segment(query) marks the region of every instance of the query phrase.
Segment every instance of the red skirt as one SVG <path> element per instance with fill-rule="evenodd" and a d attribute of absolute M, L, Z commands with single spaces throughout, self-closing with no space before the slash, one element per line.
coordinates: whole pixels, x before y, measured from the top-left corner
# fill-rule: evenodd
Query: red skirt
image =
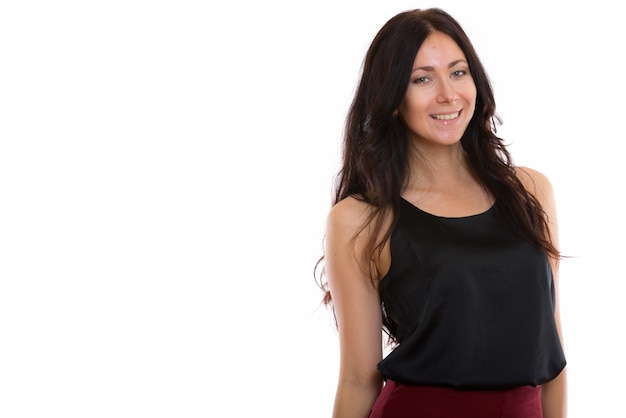
<path fill-rule="evenodd" d="M 543 418 L 540 395 L 541 387 L 526 386 L 505 390 L 461 390 L 443 387 L 423 386 L 414 386 L 406 385 L 387 380 L 370 413 L 369 418 L 539 418 Z"/>

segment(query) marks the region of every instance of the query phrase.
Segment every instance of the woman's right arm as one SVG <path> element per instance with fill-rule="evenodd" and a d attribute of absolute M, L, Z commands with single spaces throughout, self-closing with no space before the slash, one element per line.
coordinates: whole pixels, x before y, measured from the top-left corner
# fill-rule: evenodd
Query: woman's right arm
<path fill-rule="evenodd" d="M 340 346 L 340 360 L 338 382 L 332 418 L 366 418 L 382 387 L 382 379 L 376 367 L 382 356 L 382 317 L 378 291 L 373 285 L 368 273 L 368 263 L 363 256 L 365 243 L 369 237 L 366 229 L 353 240 L 366 219 L 369 209 L 368 205 L 353 198 L 346 198 L 332 207 L 327 220 L 325 259 L 325 269 L 337 320 Z"/>

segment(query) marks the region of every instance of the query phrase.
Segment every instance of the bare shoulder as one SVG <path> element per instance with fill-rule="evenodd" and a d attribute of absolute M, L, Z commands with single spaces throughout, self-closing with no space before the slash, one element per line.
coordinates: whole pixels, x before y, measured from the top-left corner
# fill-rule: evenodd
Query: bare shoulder
<path fill-rule="evenodd" d="M 530 192 L 543 203 L 548 203 L 552 201 L 554 193 L 552 183 L 546 175 L 535 169 L 527 167 L 516 167 L 516 174 L 526 189 Z"/>
<path fill-rule="evenodd" d="M 372 291 L 371 281 L 367 270 L 364 266 L 369 265 L 364 249 L 369 237 L 366 231 L 368 215 L 371 211 L 370 205 L 353 197 L 347 197 L 334 205 L 330 210 L 327 218 L 325 240 L 325 270 L 327 274 L 331 293 L 335 302 L 335 306 L 343 306 L 342 301 L 355 299 L 356 289 L 367 289 L 367 294 Z"/>
<path fill-rule="evenodd" d="M 526 189 L 535 196 L 545 213 L 549 222 L 553 243 L 558 244 L 557 219 L 557 212 L 555 196 L 552 184 L 546 175 L 537 170 L 526 167 L 517 167 L 516 170 L 518 177 Z"/>
<path fill-rule="evenodd" d="M 371 211 L 371 206 L 365 202 L 364 202 L 353 197 L 347 197 L 334 205 L 329 212 L 327 221 L 329 227 L 355 230 L 361 226 Z"/>
<path fill-rule="evenodd" d="M 338 202 L 333 206 L 330 212 L 330 216 L 337 216 L 341 217 L 348 216 L 361 216 L 369 211 L 371 207 L 368 203 L 351 196 L 349 196 Z"/>

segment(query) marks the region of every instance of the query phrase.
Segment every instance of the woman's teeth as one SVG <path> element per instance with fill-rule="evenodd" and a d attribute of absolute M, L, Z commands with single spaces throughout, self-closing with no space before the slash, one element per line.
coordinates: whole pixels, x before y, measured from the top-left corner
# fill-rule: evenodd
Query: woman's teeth
<path fill-rule="evenodd" d="M 432 118 L 439 120 L 451 120 L 456 118 L 459 116 L 460 112 L 454 112 L 456 113 L 446 114 L 438 114 L 432 115 Z"/>

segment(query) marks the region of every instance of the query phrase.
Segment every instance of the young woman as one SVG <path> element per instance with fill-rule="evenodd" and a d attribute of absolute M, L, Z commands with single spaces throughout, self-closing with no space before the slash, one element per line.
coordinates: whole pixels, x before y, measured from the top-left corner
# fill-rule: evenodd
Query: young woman
<path fill-rule="evenodd" d="M 379 31 L 366 54 L 360 82 L 347 118 L 342 166 L 338 175 L 334 200 L 328 216 L 321 285 L 325 302 L 333 308 L 340 339 L 340 367 L 333 416 L 337 418 L 359 417 L 386 418 L 397 417 L 564 418 L 566 414 L 566 380 L 558 301 L 558 237 L 555 205 L 550 180 L 534 169 L 515 166 L 504 144 L 494 131 L 498 121 L 491 85 L 474 48 L 458 22 L 439 8 L 404 12 L 390 19 Z M 393 347 L 383 360 L 382 330 Z"/>

